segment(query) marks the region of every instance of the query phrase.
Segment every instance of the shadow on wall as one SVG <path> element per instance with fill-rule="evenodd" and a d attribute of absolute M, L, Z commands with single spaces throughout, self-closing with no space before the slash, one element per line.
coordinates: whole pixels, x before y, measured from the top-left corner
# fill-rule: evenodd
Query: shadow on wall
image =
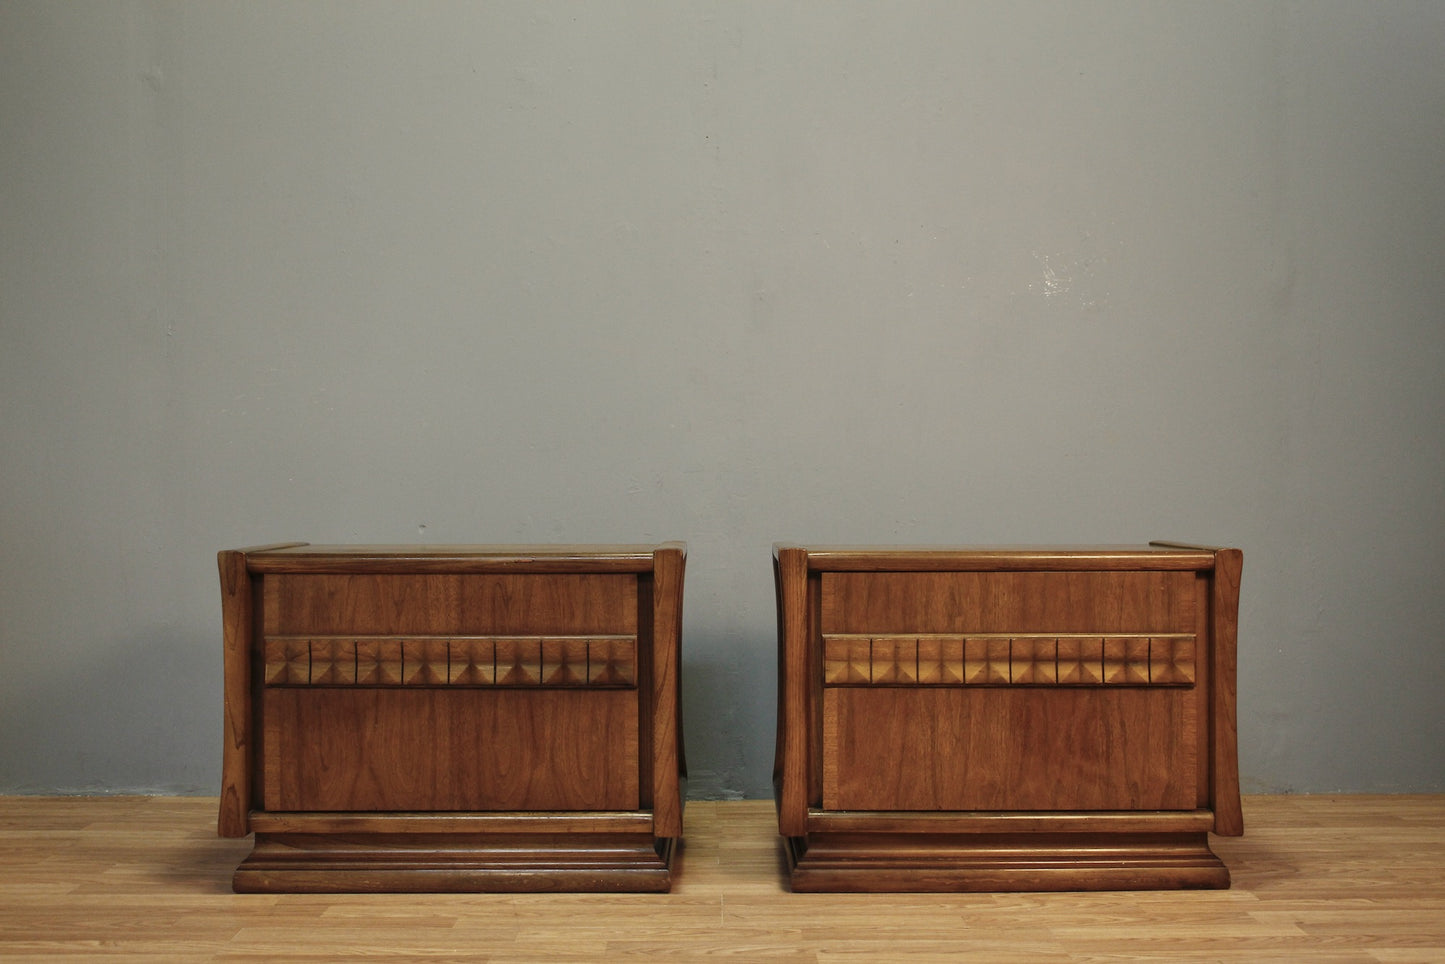
<path fill-rule="evenodd" d="M 32 672 L 18 699 L 12 697 L 3 708 L 4 747 L 0 754 L 0 792 L 43 793 L 214 795 L 219 792 L 221 744 L 221 648 L 219 628 L 212 636 L 200 637 L 168 628 L 115 641 L 110 647 L 51 647 L 41 655 L 40 672 Z"/>
<path fill-rule="evenodd" d="M 684 748 L 688 765 L 687 798 L 698 800 L 726 800 L 769 797 L 776 712 L 776 660 L 750 660 L 748 654 L 772 650 L 776 642 L 770 638 L 764 644 L 684 631 L 681 690 L 682 694 Z"/>

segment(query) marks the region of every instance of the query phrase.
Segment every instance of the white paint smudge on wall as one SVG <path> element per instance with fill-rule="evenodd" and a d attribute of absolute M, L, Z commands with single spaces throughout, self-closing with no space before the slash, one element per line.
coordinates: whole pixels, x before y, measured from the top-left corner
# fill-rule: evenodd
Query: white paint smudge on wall
<path fill-rule="evenodd" d="M 1076 250 L 1070 253 L 1052 254 L 1035 249 L 1030 252 L 1042 274 L 1040 281 L 1029 283 L 1029 291 L 1041 293 L 1045 300 L 1061 305 L 1066 304 L 1087 311 L 1101 309 L 1108 304 L 1108 294 L 1098 269 L 1109 261 L 1090 232 L 1082 232 Z"/>

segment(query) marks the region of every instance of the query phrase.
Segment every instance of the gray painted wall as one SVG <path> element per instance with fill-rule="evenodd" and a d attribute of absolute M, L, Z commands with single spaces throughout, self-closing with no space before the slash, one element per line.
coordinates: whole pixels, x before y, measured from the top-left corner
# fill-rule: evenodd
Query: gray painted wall
<path fill-rule="evenodd" d="M 1243 547 L 1240 738 L 1247 790 L 1445 790 L 1441 657 L 1445 329 L 1445 5 L 1437 3 L 772 3 L 53 3 L 4 0 L 0 24 L 0 791 L 216 791 L 220 752 L 218 549 L 269 541 L 689 541 L 683 692 L 694 796 L 767 795 L 776 688 L 770 543 L 1208 540 Z"/>

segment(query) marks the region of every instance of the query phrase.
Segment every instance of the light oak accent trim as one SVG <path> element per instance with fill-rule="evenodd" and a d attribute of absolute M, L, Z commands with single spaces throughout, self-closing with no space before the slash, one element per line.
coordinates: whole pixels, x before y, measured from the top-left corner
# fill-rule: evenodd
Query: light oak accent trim
<path fill-rule="evenodd" d="M 825 686 L 929 686 L 1192 687 L 1195 681 L 1196 636 L 1181 634 L 921 634 L 914 636 L 859 634 L 825 634 L 823 680 Z"/>
<path fill-rule="evenodd" d="M 264 638 L 264 684 L 268 687 L 354 686 L 359 687 L 515 686 L 556 688 L 627 688 L 635 685 L 637 637 L 629 635 L 552 636 L 303 636 L 277 635 Z"/>

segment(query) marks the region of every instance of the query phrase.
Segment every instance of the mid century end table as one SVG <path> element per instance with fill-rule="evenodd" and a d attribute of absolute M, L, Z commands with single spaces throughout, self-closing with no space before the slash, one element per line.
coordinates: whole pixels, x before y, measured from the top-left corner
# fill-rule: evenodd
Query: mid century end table
<path fill-rule="evenodd" d="M 1146 546 L 1007 549 L 775 546 L 780 642 L 779 726 L 775 775 L 779 822 L 795 891 L 1083 890 L 1228 887 L 1229 871 L 1208 847 L 1208 834 L 1243 833 L 1236 754 L 1236 634 L 1241 552 L 1157 542 Z"/>
<path fill-rule="evenodd" d="M 223 837 L 255 836 L 254 849 L 233 875 L 236 891 L 666 891 L 674 845 L 682 834 L 681 751 L 678 679 L 685 548 L 671 543 L 645 546 L 279 546 L 220 552 L 225 654 L 223 776 L 218 828 Z"/>

